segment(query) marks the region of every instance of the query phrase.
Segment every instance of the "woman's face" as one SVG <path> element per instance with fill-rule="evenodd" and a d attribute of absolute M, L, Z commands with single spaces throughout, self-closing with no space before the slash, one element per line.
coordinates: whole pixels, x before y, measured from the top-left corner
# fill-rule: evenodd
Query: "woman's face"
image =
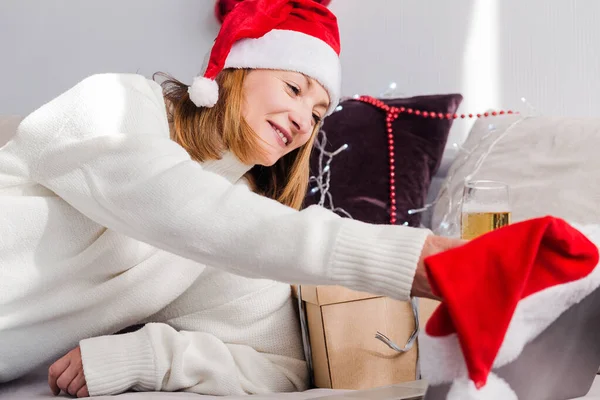
<path fill-rule="evenodd" d="M 251 71 L 246 77 L 243 88 L 244 100 L 242 107 L 242 114 L 246 121 L 259 138 L 259 144 L 263 153 L 254 155 L 252 163 L 267 166 L 271 166 L 284 155 L 302 146 L 309 140 L 314 128 L 324 117 L 329 105 L 329 97 L 327 91 L 316 81 L 300 73 L 288 71 L 256 69 Z"/>

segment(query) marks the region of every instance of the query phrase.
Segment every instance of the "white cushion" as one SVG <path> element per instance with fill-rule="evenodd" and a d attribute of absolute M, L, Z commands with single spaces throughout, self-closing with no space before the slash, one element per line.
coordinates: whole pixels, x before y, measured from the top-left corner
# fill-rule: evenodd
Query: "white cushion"
<path fill-rule="evenodd" d="M 440 191 L 432 215 L 431 228 L 440 235 L 460 236 L 460 212 L 462 192 L 465 179 L 499 180 L 509 184 L 513 222 L 546 215 L 551 215 L 584 224 L 600 222 L 600 119 L 590 118 L 549 117 L 543 116 L 522 118 L 515 115 L 508 115 L 479 120 L 475 123 L 461 151 L 457 156 Z"/>

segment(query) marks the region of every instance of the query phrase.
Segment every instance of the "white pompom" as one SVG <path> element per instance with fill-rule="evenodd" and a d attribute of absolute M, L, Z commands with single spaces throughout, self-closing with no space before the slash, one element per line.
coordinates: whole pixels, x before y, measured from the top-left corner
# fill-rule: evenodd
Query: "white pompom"
<path fill-rule="evenodd" d="M 189 96 L 193 103 L 198 107 L 211 107 L 215 105 L 218 99 L 219 92 L 218 89 L 218 84 L 213 80 L 200 76 L 194 78 L 192 85 L 188 89 Z"/>
<path fill-rule="evenodd" d="M 447 400 L 519 400 L 516 394 L 506 381 L 495 374 L 490 373 L 486 383 L 482 388 L 477 389 L 472 381 L 467 378 L 456 378 L 453 382 L 447 396 Z"/>

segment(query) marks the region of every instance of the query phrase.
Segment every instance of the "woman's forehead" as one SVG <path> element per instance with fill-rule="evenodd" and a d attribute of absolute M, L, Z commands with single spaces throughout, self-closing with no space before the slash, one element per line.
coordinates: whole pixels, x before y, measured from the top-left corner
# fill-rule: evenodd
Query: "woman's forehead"
<path fill-rule="evenodd" d="M 323 99 L 319 100 L 317 105 L 325 108 L 329 108 L 330 100 L 329 93 L 325 87 L 317 80 L 303 73 L 295 71 L 289 70 L 267 69 L 256 69 L 253 71 L 262 71 L 265 78 L 270 75 L 279 76 L 290 77 L 294 77 L 298 79 L 301 79 L 305 82 L 309 89 L 314 89 L 322 91 L 324 95 Z"/>

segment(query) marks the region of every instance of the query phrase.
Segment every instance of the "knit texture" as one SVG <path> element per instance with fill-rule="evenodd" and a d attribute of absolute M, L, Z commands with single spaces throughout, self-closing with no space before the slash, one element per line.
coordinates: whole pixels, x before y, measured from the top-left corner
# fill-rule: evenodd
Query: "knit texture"
<path fill-rule="evenodd" d="M 93 395 L 113 395 L 127 390 L 150 391 L 185 391 L 210 395 L 259 394 L 277 392 L 302 391 L 308 388 L 308 371 L 304 361 L 300 332 L 289 285 L 270 281 L 245 278 L 207 267 L 201 276 L 186 292 L 164 309 L 144 321 L 152 321 L 136 332 L 119 335 L 103 336 L 80 341 L 84 371 L 89 392 Z"/>

